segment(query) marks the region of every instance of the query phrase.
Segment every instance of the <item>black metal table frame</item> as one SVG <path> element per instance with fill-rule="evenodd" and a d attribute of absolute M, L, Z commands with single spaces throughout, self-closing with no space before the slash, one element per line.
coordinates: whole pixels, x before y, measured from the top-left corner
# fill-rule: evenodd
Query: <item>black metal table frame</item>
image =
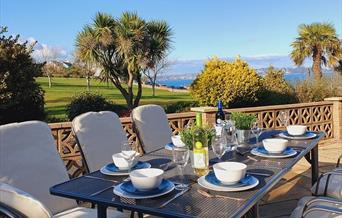
<path fill-rule="evenodd" d="M 318 143 L 320 139 L 324 136 L 324 133 L 320 133 L 316 140 L 315 146 L 304 154 L 300 154 L 295 157 L 291 165 L 283 169 L 275 176 L 263 187 L 259 189 L 255 195 L 260 197 L 255 197 L 248 200 L 243 208 L 240 209 L 239 214 L 245 214 L 251 209 L 257 210 L 255 206 L 262 196 L 257 193 L 267 193 L 274 185 L 280 181 L 283 175 L 287 172 L 304 156 L 311 165 L 312 183 L 313 184 L 317 181 L 319 173 L 318 164 Z M 165 217 L 163 216 L 172 217 L 180 217 L 179 213 L 175 213 L 169 210 L 167 214 L 163 213 L 159 213 L 158 211 L 139 205 L 131 205 L 115 202 L 109 204 L 100 198 L 91 198 L 88 196 L 72 195 L 69 193 L 64 193 L 61 191 L 55 189 L 56 186 L 62 185 L 78 178 L 76 178 L 69 181 L 59 184 L 55 186 L 50 189 L 51 194 L 59 196 L 92 203 L 97 205 L 97 216 L 100 218 L 107 218 L 107 207 L 117 207 L 121 212 L 123 208 L 124 209 L 134 211 L 141 213 L 145 213 Z M 181 217 L 192 217 L 183 214 Z"/>

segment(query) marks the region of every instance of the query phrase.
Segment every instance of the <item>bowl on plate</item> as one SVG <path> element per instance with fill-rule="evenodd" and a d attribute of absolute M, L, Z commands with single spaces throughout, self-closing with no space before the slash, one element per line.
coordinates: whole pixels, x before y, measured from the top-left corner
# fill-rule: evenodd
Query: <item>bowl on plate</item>
<path fill-rule="evenodd" d="M 185 145 L 181 139 L 180 135 L 175 135 L 177 136 L 172 136 L 171 138 L 173 145 L 175 145 L 177 147 L 184 147 Z"/>
<path fill-rule="evenodd" d="M 129 175 L 130 178 L 134 187 L 140 191 L 146 191 L 154 189 L 158 187 L 161 183 L 163 179 L 163 177 L 164 171 L 160 169 L 154 168 L 150 168 L 146 169 L 140 169 L 132 171 Z"/>
<path fill-rule="evenodd" d="M 288 140 L 279 138 L 267 138 L 269 139 L 265 139 L 261 142 L 263 142 L 264 149 L 270 153 L 281 153 L 286 149 L 288 144 Z"/>
<path fill-rule="evenodd" d="M 289 125 L 288 127 L 287 125 L 287 130 L 288 134 L 292 135 L 293 136 L 300 136 L 305 134 L 306 132 L 307 127 L 303 125 Z"/>
<path fill-rule="evenodd" d="M 217 179 L 223 184 L 228 185 L 232 185 L 238 183 L 241 179 L 245 177 L 247 166 L 247 165 L 242 163 L 236 162 L 221 162 L 213 165 L 214 172 Z"/>
<path fill-rule="evenodd" d="M 132 163 L 130 164 L 128 160 L 127 162 L 127 155 L 126 156 L 122 153 L 117 153 L 112 155 L 112 158 L 115 165 L 117 167 L 121 170 L 127 170 L 135 165 L 138 161 L 139 154 L 137 152 L 133 151 L 131 152 L 133 153 L 128 154 L 134 156 L 134 159 Z"/>

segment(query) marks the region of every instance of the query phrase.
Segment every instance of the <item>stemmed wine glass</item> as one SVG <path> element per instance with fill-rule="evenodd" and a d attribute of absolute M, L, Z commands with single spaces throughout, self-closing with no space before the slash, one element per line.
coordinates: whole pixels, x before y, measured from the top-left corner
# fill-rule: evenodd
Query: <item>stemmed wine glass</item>
<path fill-rule="evenodd" d="M 184 177 L 183 172 L 184 168 L 187 164 L 189 160 L 189 148 L 185 146 L 186 147 L 173 147 L 172 152 L 173 158 L 173 162 L 177 165 L 180 172 L 181 179 L 181 183 L 176 185 L 175 188 L 175 189 L 179 190 L 183 190 L 187 188 L 188 188 L 189 185 L 184 183 Z"/>
<path fill-rule="evenodd" d="M 289 112 L 287 111 L 280 111 L 279 115 L 279 119 L 282 126 L 287 127 L 289 122 Z"/>
<path fill-rule="evenodd" d="M 137 155 L 137 152 L 133 150 L 133 142 L 131 142 L 123 141 L 121 144 L 121 149 L 122 157 L 127 161 L 129 166 L 128 171 L 130 171 L 133 166 L 134 161 Z"/>
<path fill-rule="evenodd" d="M 262 132 L 262 128 L 259 127 L 259 123 L 256 121 L 255 123 L 254 121 L 251 125 L 251 131 L 254 136 L 255 136 L 256 140 L 256 144 L 260 143 L 259 142 L 259 138 Z"/>
<path fill-rule="evenodd" d="M 225 135 L 223 135 L 223 133 L 220 135 L 215 135 L 217 136 L 212 139 L 212 148 L 213 152 L 216 156 L 218 159 L 220 163 L 221 161 L 221 159 L 223 155 L 224 155 L 227 150 L 226 145 L 227 147 L 227 141 Z"/>

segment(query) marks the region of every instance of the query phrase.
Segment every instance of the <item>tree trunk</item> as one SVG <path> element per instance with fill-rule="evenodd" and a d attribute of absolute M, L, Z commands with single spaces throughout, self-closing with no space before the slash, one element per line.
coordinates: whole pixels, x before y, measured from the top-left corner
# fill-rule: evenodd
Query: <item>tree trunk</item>
<path fill-rule="evenodd" d="M 87 91 L 90 91 L 90 80 L 89 76 L 86 76 L 87 87 Z"/>
<path fill-rule="evenodd" d="M 138 89 L 137 94 L 134 101 L 134 107 L 140 106 L 139 105 L 139 104 L 142 94 L 142 86 L 141 75 L 138 75 L 136 80 L 137 80 Z"/>
<path fill-rule="evenodd" d="M 152 97 L 155 97 L 155 83 L 152 83 Z"/>
<path fill-rule="evenodd" d="M 50 89 L 52 85 L 51 78 L 51 77 L 48 73 L 47 77 L 48 75 L 48 81 L 49 87 Z"/>
<path fill-rule="evenodd" d="M 312 69 L 314 74 L 314 78 L 317 80 L 321 79 L 322 78 L 321 65 L 321 61 L 322 53 L 321 48 L 315 48 L 313 52 L 313 64 Z"/>

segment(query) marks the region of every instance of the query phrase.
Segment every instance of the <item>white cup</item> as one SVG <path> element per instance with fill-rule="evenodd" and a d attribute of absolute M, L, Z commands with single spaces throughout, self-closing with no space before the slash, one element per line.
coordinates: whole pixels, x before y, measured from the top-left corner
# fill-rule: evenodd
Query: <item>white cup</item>
<path fill-rule="evenodd" d="M 174 135 L 176 136 L 172 136 L 171 139 L 173 144 L 177 147 L 184 147 L 185 145 L 181 139 L 181 136 L 179 135 Z"/>
<path fill-rule="evenodd" d="M 305 134 L 306 132 L 307 127 L 303 125 L 291 125 L 287 126 L 287 132 L 291 135 L 296 136 L 300 136 Z"/>
<path fill-rule="evenodd" d="M 265 139 L 262 141 L 265 149 L 266 150 L 270 153 L 281 153 L 287 148 L 288 144 L 288 140 L 279 138 L 267 138 L 269 139 Z"/>
<path fill-rule="evenodd" d="M 164 171 L 160 169 L 154 168 L 148 168 L 146 169 L 140 169 L 132 171 L 129 175 L 133 185 L 135 188 L 141 191 L 145 191 L 150 190 L 156 188 L 161 184 L 163 177 Z"/>
<path fill-rule="evenodd" d="M 137 152 L 133 151 L 131 152 L 134 152 L 134 159 L 131 163 L 128 161 L 126 155 L 125 157 L 123 153 L 117 153 L 112 155 L 112 158 L 115 165 L 117 167 L 121 170 L 127 170 L 135 165 L 138 161 L 139 154 Z"/>

